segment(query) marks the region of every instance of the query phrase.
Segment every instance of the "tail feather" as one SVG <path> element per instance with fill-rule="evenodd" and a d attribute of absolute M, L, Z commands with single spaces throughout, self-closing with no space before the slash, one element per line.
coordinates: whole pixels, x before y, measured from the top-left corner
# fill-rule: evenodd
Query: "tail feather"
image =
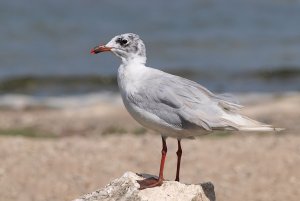
<path fill-rule="evenodd" d="M 239 128 L 239 130 L 244 131 L 263 131 L 261 132 L 266 131 L 273 131 L 277 132 L 285 130 L 284 128 L 276 128 L 271 126 L 269 127 L 261 126 L 263 127 L 243 127 Z"/>
<path fill-rule="evenodd" d="M 282 128 L 276 128 L 271 125 L 265 124 L 258 121 L 254 120 L 242 115 L 236 114 L 235 115 L 231 114 L 232 115 L 228 115 L 224 116 L 224 121 L 226 121 L 227 122 L 229 126 L 236 128 L 237 130 L 244 131 L 263 131 L 261 132 L 270 131 L 276 131 L 278 132 L 286 129 Z"/>

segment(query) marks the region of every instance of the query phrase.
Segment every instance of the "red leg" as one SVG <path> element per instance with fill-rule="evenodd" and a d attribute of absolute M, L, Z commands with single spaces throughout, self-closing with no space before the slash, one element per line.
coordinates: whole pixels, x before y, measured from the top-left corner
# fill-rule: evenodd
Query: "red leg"
<path fill-rule="evenodd" d="M 165 137 L 162 136 L 162 152 L 160 167 L 159 173 L 159 177 L 158 179 L 154 178 L 149 178 L 142 180 L 137 181 L 140 185 L 140 190 L 148 188 L 150 188 L 162 185 L 163 181 L 164 180 L 163 175 L 165 160 L 167 152 L 167 148 L 166 141 Z"/>
<path fill-rule="evenodd" d="M 165 137 L 162 136 L 162 150 L 161 152 L 162 154 L 160 167 L 159 176 L 160 179 L 164 180 L 163 175 L 165 160 L 167 152 L 167 148 L 166 141 Z"/>
<path fill-rule="evenodd" d="M 176 153 L 177 155 L 177 165 L 176 176 L 175 181 L 177 181 L 179 182 L 179 180 L 180 166 L 182 153 L 181 144 L 181 139 L 177 139 L 178 143 L 178 149 Z"/>

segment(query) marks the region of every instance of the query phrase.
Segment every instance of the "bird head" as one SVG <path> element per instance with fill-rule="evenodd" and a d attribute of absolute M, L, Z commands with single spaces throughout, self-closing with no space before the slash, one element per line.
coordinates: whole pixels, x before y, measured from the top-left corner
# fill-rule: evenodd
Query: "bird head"
<path fill-rule="evenodd" d="M 109 51 L 113 53 L 122 59 L 123 63 L 134 61 L 138 61 L 142 63 L 146 63 L 146 53 L 145 46 L 143 42 L 139 37 L 138 35 L 131 33 L 125 33 L 127 34 L 122 34 L 114 37 L 105 45 L 100 45 L 95 47 L 91 50 L 91 54 L 97 54 L 101 52 L 105 52 Z"/>

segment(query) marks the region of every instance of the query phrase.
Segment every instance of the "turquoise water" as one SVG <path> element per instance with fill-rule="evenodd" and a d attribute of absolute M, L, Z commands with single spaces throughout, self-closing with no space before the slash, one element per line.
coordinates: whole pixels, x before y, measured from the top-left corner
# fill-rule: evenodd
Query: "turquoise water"
<path fill-rule="evenodd" d="M 46 86 L 37 81 L 33 90 L 17 90 L 18 93 L 43 94 L 85 93 L 102 89 L 102 82 L 87 84 L 80 79 L 76 80 L 79 76 L 88 78 L 92 75 L 106 76 L 113 80 L 120 61 L 111 54 L 93 56 L 89 55 L 89 49 L 100 43 L 105 43 L 118 33 L 133 32 L 139 34 L 146 44 L 149 66 L 159 67 L 165 71 L 177 73 L 197 81 L 212 90 L 220 92 L 226 91 L 233 92 L 260 91 L 268 92 L 289 91 L 300 91 L 300 2 L 295 0 L 244 0 L 164 1 L 155 0 L 150 1 L 131 0 L 127 1 L 97 0 L 75 0 L 69 1 L 47 0 L 15 0 L 15 1 L 0 1 L 0 93 L 10 93 L 10 90 L 1 90 L 1 83 L 25 78 L 29 76 L 34 80 L 46 78 L 50 81 Z M 59 77 L 74 79 L 76 84 L 67 85 L 62 82 L 51 82 L 51 79 Z"/>

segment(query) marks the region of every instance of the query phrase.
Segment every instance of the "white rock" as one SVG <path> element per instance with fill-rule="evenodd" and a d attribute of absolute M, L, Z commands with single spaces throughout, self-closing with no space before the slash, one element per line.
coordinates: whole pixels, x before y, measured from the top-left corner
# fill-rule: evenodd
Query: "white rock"
<path fill-rule="evenodd" d="M 143 178 L 132 172 L 126 172 L 123 176 L 114 180 L 109 184 L 103 188 L 94 192 L 85 195 L 78 199 L 72 201 L 135 201 L 215 201 L 215 195 L 214 188 L 213 184 L 209 182 L 207 183 L 195 185 L 194 184 L 188 185 L 184 184 L 174 181 L 165 181 L 161 187 L 150 188 L 142 190 L 138 190 L 139 186 L 136 180 L 141 180 L 148 177 L 154 177 L 151 175 L 143 174 Z"/>

